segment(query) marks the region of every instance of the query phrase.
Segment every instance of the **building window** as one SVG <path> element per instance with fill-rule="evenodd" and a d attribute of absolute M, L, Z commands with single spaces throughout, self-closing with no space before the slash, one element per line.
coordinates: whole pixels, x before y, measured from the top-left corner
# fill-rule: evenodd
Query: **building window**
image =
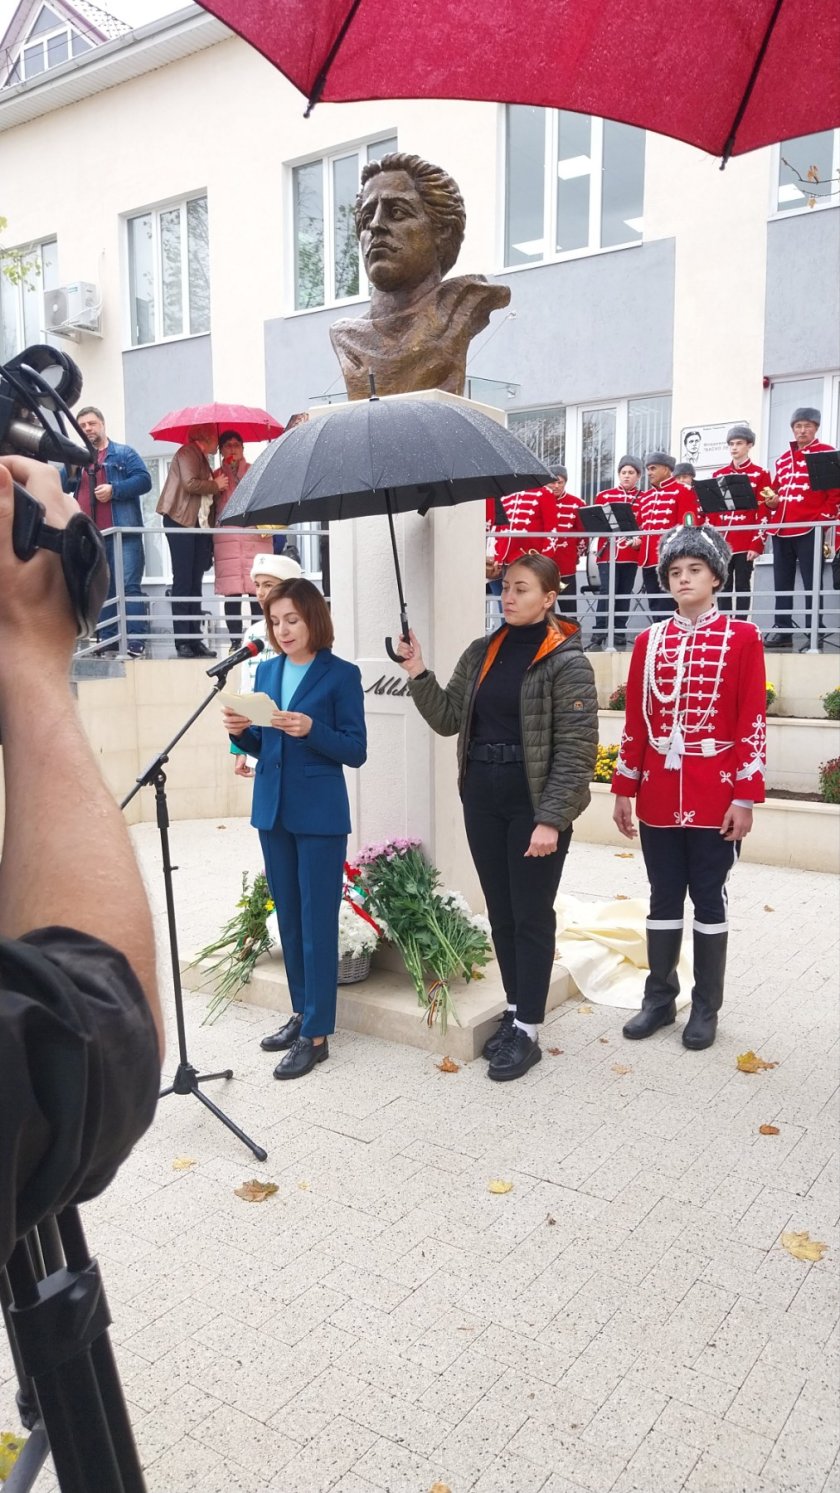
<path fill-rule="evenodd" d="M 292 189 L 294 252 L 294 308 L 303 310 L 356 298 L 361 294 L 363 272 L 353 215 L 363 164 L 397 150 L 396 136 L 391 136 L 362 146 L 338 152 L 292 168 Z"/>
<path fill-rule="evenodd" d="M 43 305 L 45 292 L 58 287 L 57 241 L 50 240 L 26 249 L 0 255 L 0 362 L 13 357 L 25 347 L 45 340 Z"/>
<path fill-rule="evenodd" d="M 645 132 L 637 128 L 592 116 L 520 105 L 506 107 L 506 180 L 504 265 L 511 267 L 641 242 L 643 236 Z"/>
<path fill-rule="evenodd" d="M 205 333 L 210 330 L 210 303 L 207 196 L 198 196 L 178 203 L 144 211 L 127 219 L 127 228 L 131 345 L 136 346 L 184 336 Z"/>
<path fill-rule="evenodd" d="M 48 6 L 43 5 L 9 75 L 8 84 L 27 81 L 91 49 L 91 43 L 79 32 Z"/>
<path fill-rule="evenodd" d="M 814 407 L 820 410 L 823 419 L 816 439 L 836 447 L 840 444 L 840 371 L 835 370 L 807 377 L 773 380 L 770 387 L 768 415 L 766 457 L 763 463 L 771 472 L 777 459 L 787 448 L 793 438 L 790 422 L 793 411 L 799 407 Z"/>
<path fill-rule="evenodd" d="M 551 469 L 560 464 L 567 465 L 569 490 L 591 502 L 599 490 L 615 485 L 617 462 L 624 453 L 637 455 L 642 461 L 649 450 L 669 448 L 671 420 L 671 395 L 655 395 L 632 399 L 607 401 L 572 407 L 553 407 L 511 413 L 508 418 L 509 428 Z"/>
<path fill-rule="evenodd" d="M 840 130 L 830 130 L 784 141 L 778 148 L 778 161 L 775 183 L 774 213 L 784 213 L 812 209 L 821 206 L 837 206 L 840 186 Z"/>

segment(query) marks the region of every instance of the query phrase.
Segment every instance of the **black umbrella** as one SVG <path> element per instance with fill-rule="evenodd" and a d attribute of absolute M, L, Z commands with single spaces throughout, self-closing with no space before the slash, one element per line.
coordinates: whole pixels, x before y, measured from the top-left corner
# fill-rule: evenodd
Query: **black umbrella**
<path fill-rule="evenodd" d="M 225 507 L 222 524 L 252 525 L 307 523 L 388 514 L 399 600 L 402 638 L 408 642 L 409 630 L 393 521 L 394 513 L 417 511 L 424 516 L 430 508 L 507 494 L 551 480 L 551 472 L 515 437 L 493 419 L 466 405 L 396 396 L 379 399 L 374 395 L 370 400 L 353 402 L 295 427 L 259 455 Z M 398 660 L 388 639 L 385 644 L 391 658 Z"/>

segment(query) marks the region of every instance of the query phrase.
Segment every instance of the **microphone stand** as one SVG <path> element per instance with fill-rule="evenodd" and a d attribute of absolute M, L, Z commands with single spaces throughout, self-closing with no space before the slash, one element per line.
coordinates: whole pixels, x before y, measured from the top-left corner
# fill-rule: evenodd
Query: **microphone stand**
<path fill-rule="evenodd" d="M 123 810 L 142 787 L 154 785 L 157 822 L 160 838 L 174 992 L 179 1054 L 179 1063 L 172 1083 L 161 1091 L 161 1098 L 171 1093 L 182 1095 L 192 1094 L 208 1109 L 261 1161 L 267 1160 L 267 1152 L 247 1135 L 200 1090 L 199 1084 L 219 1079 L 232 1079 L 232 1069 L 201 1076 L 188 1060 L 172 878 L 173 867 L 170 858 L 168 830 L 169 818 L 165 787 L 166 775 L 163 769 L 173 748 L 225 685 L 227 674 L 236 661 L 233 657 L 224 670 L 218 663 L 209 673 L 215 673 L 213 688 L 177 733 L 152 760 L 136 780 L 134 787 L 120 803 Z"/>

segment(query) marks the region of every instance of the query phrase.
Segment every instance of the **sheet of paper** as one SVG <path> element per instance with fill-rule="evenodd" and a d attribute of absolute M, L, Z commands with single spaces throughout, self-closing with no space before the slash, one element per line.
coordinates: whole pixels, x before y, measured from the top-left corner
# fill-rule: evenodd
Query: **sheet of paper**
<path fill-rule="evenodd" d="M 240 715 L 246 716 L 253 724 L 261 726 L 270 726 L 271 716 L 279 707 L 265 692 L 237 693 L 223 690 L 218 697 L 222 705 Z"/>

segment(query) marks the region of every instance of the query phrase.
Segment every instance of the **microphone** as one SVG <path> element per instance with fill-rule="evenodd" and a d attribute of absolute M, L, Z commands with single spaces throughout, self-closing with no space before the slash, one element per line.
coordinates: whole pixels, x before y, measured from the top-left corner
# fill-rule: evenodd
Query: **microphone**
<path fill-rule="evenodd" d="M 212 678 L 226 675 L 236 665 L 258 655 L 264 650 L 266 645 L 263 640 L 256 639 L 241 647 L 221 661 L 215 664 L 206 670 L 207 676 Z"/>

